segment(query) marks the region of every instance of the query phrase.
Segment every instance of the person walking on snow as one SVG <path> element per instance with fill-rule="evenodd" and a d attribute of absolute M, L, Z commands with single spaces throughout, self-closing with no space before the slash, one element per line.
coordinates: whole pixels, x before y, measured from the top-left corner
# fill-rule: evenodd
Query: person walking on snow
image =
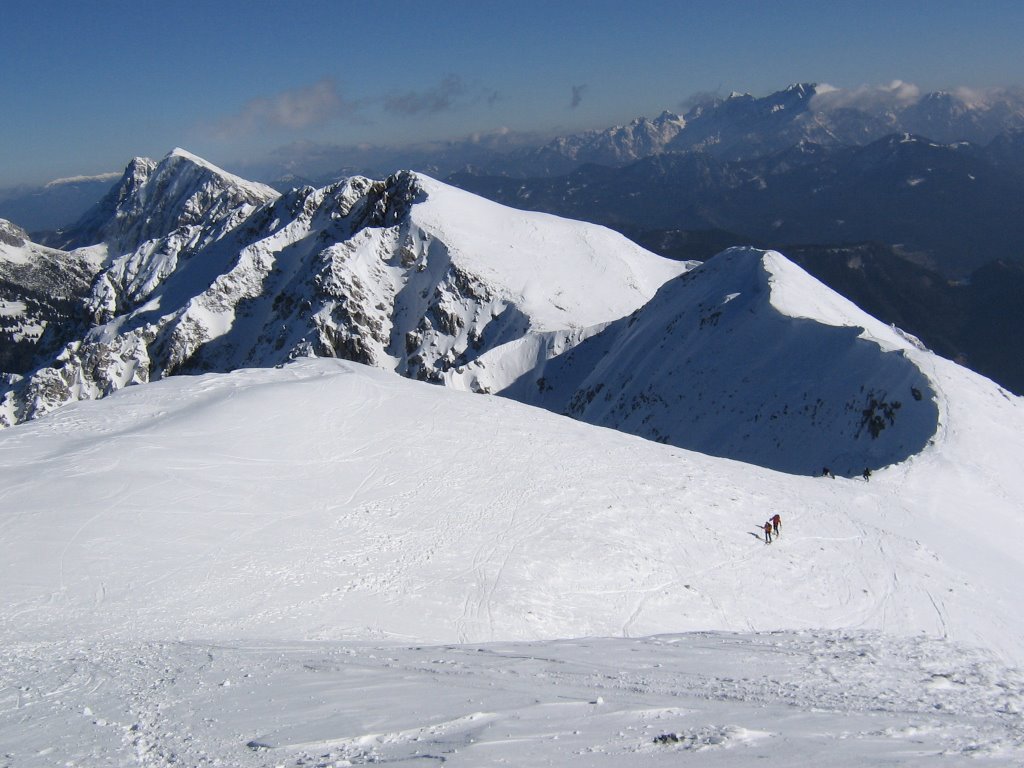
<path fill-rule="evenodd" d="M 771 521 L 769 521 L 764 523 L 763 527 L 766 545 L 772 543 L 772 525 Z"/>
<path fill-rule="evenodd" d="M 771 519 L 772 529 L 773 527 L 773 533 L 776 537 L 780 535 L 781 521 L 781 516 L 777 512 Z"/>
<path fill-rule="evenodd" d="M 863 477 L 866 481 L 870 481 L 870 478 L 872 473 L 870 468 L 865 468 L 863 473 Z"/>

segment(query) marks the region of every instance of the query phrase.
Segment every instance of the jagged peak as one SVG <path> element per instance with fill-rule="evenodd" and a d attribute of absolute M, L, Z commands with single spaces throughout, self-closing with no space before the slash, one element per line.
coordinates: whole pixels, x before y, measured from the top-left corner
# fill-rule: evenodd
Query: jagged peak
<path fill-rule="evenodd" d="M 121 254 L 132 250 L 145 241 L 166 235 L 181 225 L 219 217 L 238 207 L 263 205 L 279 197 L 279 192 L 266 185 L 249 181 L 230 173 L 184 149 L 176 148 L 159 161 L 136 156 L 127 165 L 121 179 L 104 198 L 85 214 L 56 244 L 64 248 L 75 248 L 105 242 Z"/>
<path fill-rule="evenodd" d="M 225 184 L 238 187 L 247 190 L 257 197 L 262 198 L 266 201 L 276 198 L 279 194 L 276 190 L 264 184 L 250 181 L 231 173 L 208 161 L 182 148 L 175 148 L 161 160 L 156 169 L 158 173 L 165 169 L 179 169 L 182 163 L 187 163 L 186 167 L 194 167 L 222 180 Z"/>
<path fill-rule="evenodd" d="M 796 93 L 802 96 L 807 95 L 813 95 L 817 91 L 818 83 L 801 82 L 789 84 L 782 92 L 787 93 Z"/>

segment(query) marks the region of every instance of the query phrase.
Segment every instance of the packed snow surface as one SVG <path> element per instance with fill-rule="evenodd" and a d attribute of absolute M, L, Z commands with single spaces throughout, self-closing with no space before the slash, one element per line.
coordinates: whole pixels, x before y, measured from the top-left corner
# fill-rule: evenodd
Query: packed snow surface
<path fill-rule="evenodd" d="M 1020 401 L 969 372 L 937 359 L 928 371 L 938 393 L 942 422 L 933 443 L 917 456 L 862 479 L 800 477 L 659 445 L 500 399 L 460 393 L 338 360 L 304 360 L 279 368 L 169 379 L 69 407 L 0 435 L 0 765 L 347 765 L 369 762 L 435 764 L 675 765 L 686 754 L 719 765 L 893 765 L 960 764 L 971 755 L 991 765 L 1017 765 L 1024 757 L 1021 675 L 1024 618 L 1021 614 Z M 758 527 L 774 512 L 782 514 L 782 536 L 767 546 Z"/>

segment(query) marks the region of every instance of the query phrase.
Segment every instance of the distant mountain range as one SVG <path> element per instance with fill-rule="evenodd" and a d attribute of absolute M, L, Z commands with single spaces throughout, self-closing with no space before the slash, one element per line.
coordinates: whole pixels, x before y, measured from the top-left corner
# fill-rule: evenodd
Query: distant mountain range
<path fill-rule="evenodd" d="M 246 177 L 264 180 L 282 192 L 301 185 L 323 186 L 344 176 L 363 175 L 380 178 L 403 169 L 420 171 L 439 178 L 462 172 L 486 176 L 503 175 L 525 178 L 565 175 L 585 164 L 618 167 L 658 154 L 701 151 L 723 160 L 746 160 L 778 152 L 803 142 L 829 147 L 865 145 L 892 134 L 910 133 L 940 144 L 965 142 L 990 147 L 1001 163 L 1022 170 L 1021 135 L 1024 131 L 1024 91 L 1017 89 L 970 91 L 963 89 L 920 94 L 914 86 L 897 81 L 886 87 L 846 90 L 810 83 L 795 84 L 764 97 L 734 93 L 725 98 L 714 96 L 700 99 L 682 114 L 666 111 L 654 118 L 639 117 L 626 124 L 541 141 L 533 135 L 502 131 L 455 140 L 400 147 L 309 145 L 282 148 L 279 163 L 253 163 L 242 169 Z M 98 199 L 119 173 L 59 180 L 42 187 L 0 190 L 0 215 L 35 233 L 69 225 Z"/>
<path fill-rule="evenodd" d="M 771 154 L 805 142 L 828 147 L 862 146 L 894 133 L 918 134 L 938 143 L 968 142 L 981 145 L 1024 130 L 1024 91 L 1004 90 L 984 93 L 936 92 L 919 96 L 914 88 L 898 82 L 886 89 L 864 89 L 853 92 L 803 82 L 763 97 L 734 93 L 730 97 L 704 99 L 682 115 L 666 111 L 654 119 L 638 118 L 627 125 L 562 137 L 536 148 L 519 148 L 489 162 L 478 161 L 471 170 L 476 174 L 524 177 L 562 175 L 585 163 L 618 167 L 655 154 L 701 151 L 721 160 L 746 160 Z"/>
<path fill-rule="evenodd" d="M 761 243 L 783 248 L 795 245 L 878 242 L 896 246 L 909 257 L 954 277 L 962 277 L 994 259 L 1024 257 L 1024 176 L 1014 166 L 1000 161 L 1003 155 L 1013 156 L 1011 137 L 988 149 L 967 143 L 939 144 L 911 134 L 892 134 L 864 146 L 828 146 L 805 141 L 754 159 L 726 160 L 707 152 L 663 153 L 620 167 L 585 165 L 564 176 L 527 179 L 460 173 L 449 178 L 450 183 L 509 205 L 605 224 L 642 241 L 650 230 L 725 230 L 738 242 Z"/>
<path fill-rule="evenodd" d="M 778 249 L 885 321 L 907 329 L 941 353 L 960 360 L 1018 392 L 1024 392 L 1024 369 L 1016 329 L 1024 328 L 1024 297 L 1019 276 L 1024 250 L 1024 101 L 1017 91 L 917 93 L 912 86 L 896 82 L 887 88 L 846 91 L 802 83 L 759 99 L 744 93 L 704 100 L 680 115 L 670 112 L 609 129 L 562 137 L 543 145 L 507 147 L 497 137 L 476 138 L 462 151 L 458 142 L 383 156 L 378 160 L 443 173 L 468 160 L 472 164 L 446 178 L 449 183 L 509 206 L 607 225 L 653 252 L 681 260 L 704 260 L 734 244 Z M 109 179 L 64 179 L 28 196 L 33 205 L 50 200 L 48 229 L 32 236 L 39 245 L 63 249 L 102 241 L 116 231 L 118 251 L 161 238 L 169 211 L 153 217 L 144 203 L 135 213 L 117 207 L 132 194 L 131 182 L 121 179 L 101 205 L 71 228 L 71 211 L 79 216 L 88 189 L 96 200 Z M 302 178 L 291 174 L 270 186 L 244 182 L 250 205 L 283 191 L 285 199 L 300 199 Z M 351 158 L 345 174 L 374 162 L 371 150 L 363 148 Z M 322 189 L 336 185 L 337 176 L 324 175 L 321 168 L 307 177 L 331 179 L 305 186 Z M 0 198 L 0 213 L 18 209 L 18 197 Z M 928 295 L 942 311 L 922 311 L 920 295 Z M 21 339 L 4 356 L 19 359 L 27 348 Z M 40 313 L 55 311 L 44 298 L 35 306 Z M 187 198 L 179 203 L 205 212 L 206 207 Z M 53 229 L 59 211 L 65 211 L 65 227 Z M 179 210 L 178 223 L 200 224 Z M 10 215 L 13 223 L 31 231 L 35 228 Z M 132 171 L 141 179 L 153 170 L 148 167 Z"/>

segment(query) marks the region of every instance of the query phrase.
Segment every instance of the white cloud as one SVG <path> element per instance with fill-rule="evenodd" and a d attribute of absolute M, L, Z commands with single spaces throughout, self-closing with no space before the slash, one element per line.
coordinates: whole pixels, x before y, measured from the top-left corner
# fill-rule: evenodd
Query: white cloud
<path fill-rule="evenodd" d="M 268 97 L 255 98 L 246 103 L 239 112 L 222 119 L 213 126 L 212 133 L 219 138 L 227 138 L 273 130 L 299 130 L 322 124 L 343 116 L 352 116 L 358 111 L 358 104 L 344 99 L 339 92 L 333 79 L 325 78 L 311 85 L 281 92 Z"/>
<path fill-rule="evenodd" d="M 811 108 L 826 111 L 830 109 L 850 108 L 871 111 L 880 109 L 904 107 L 914 103 L 920 99 L 921 91 L 918 86 L 899 80 L 893 80 L 887 85 L 863 85 L 853 89 L 841 89 L 827 84 L 819 85 L 811 103 Z"/>
<path fill-rule="evenodd" d="M 491 107 L 501 97 L 498 92 L 480 85 L 466 83 L 459 75 L 449 74 L 443 78 L 437 86 L 419 91 L 408 91 L 404 93 L 388 95 L 384 98 L 383 107 L 386 112 L 397 115 L 412 116 L 423 114 L 436 114 L 483 102 Z"/>

